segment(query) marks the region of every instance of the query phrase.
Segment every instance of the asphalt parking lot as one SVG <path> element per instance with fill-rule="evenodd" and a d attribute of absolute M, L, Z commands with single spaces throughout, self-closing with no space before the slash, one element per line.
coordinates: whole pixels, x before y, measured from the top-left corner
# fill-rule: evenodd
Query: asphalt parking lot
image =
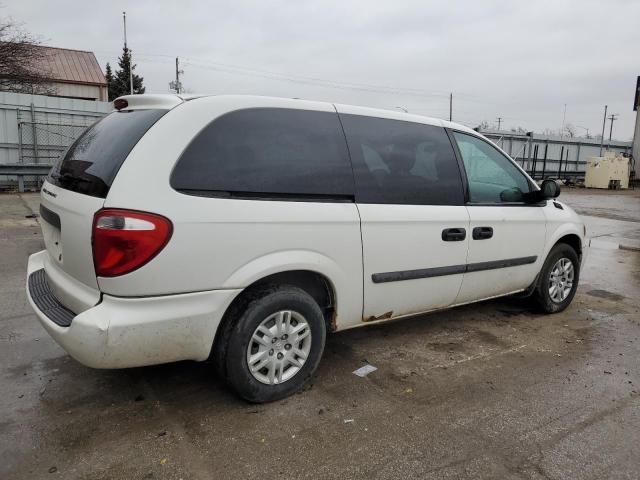
<path fill-rule="evenodd" d="M 37 194 L 0 194 L 0 479 L 149 479 L 390 478 L 637 479 L 640 475 L 640 252 L 634 250 L 640 242 L 640 193 L 567 190 L 560 197 L 585 216 L 588 234 L 594 238 L 576 299 L 565 313 L 541 317 L 513 299 L 486 302 L 385 325 L 330 335 L 317 376 L 306 390 L 283 401 L 258 406 L 245 403 L 228 392 L 214 376 L 211 364 L 190 362 L 118 371 L 91 370 L 74 361 L 48 337 L 30 310 L 24 293 L 26 258 L 43 247 L 37 218 L 29 218 L 37 209 Z M 362 379 L 351 372 L 367 362 L 379 369 Z"/>

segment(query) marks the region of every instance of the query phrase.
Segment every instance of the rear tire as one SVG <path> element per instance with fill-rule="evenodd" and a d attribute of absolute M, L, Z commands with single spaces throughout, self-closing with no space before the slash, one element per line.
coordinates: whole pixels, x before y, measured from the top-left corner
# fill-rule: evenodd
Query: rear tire
<path fill-rule="evenodd" d="M 301 389 L 309 380 L 317 368 L 324 349 L 326 334 L 326 325 L 321 309 L 312 297 L 302 289 L 291 286 L 273 286 L 250 293 L 230 314 L 229 323 L 222 333 L 224 337 L 224 346 L 219 345 L 215 356 L 216 362 L 220 362 L 226 381 L 239 396 L 250 402 L 261 403 L 282 399 Z"/>
<path fill-rule="evenodd" d="M 552 248 L 541 270 L 532 298 L 536 305 L 545 313 L 556 313 L 565 310 L 569 305 L 575 295 L 579 281 L 580 263 L 576 251 L 569 245 L 560 242 Z"/>

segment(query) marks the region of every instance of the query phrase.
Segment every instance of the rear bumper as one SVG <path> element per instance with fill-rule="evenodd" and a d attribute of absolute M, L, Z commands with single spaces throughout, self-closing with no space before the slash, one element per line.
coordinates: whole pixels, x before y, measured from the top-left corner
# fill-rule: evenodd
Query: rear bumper
<path fill-rule="evenodd" d="M 62 326 L 37 297 L 43 292 L 32 291 L 27 280 L 27 297 L 41 324 L 60 346 L 79 362 L 94 368 L 125 368 L 188 360 L 202 361 L 208 358 L 218 326 L 225 311 L 239 290 L 219 290 L 157 297 L 129 298 L 114 297 L 104 294 L 98 304 L 72 317 L 68 326 Z M 28 276 L 45 268 L 47 251 L 43 251 L 29 257 Z"/>

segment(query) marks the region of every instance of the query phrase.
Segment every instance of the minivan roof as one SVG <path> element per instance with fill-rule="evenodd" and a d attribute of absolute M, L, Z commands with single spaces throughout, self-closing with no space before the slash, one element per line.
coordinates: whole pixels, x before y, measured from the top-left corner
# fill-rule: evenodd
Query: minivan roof
<path fill-rule="evenodd" d="M 335 106 L 337 112 L 385 118 L 436 125 L 477 134 L 477 133 L 468 127 L 457 123 L 432 117 L 408 113 L 397 110 L 374 108 L 340 104 L 334 104 L 330 102 L 317 102 Z M 127 102 L 126 110 L 151 109 L 164 109 L 169 110 L 185 102 L 195 100 L 200 98 L 218 96 L 228 96 L 226 95 L 206 95 L 184 94 L 140 94 L 136 95 L 127 95 L 119 97 L 113 101 L 124 100 Z M 273 97 L 250 95 L 232 95 L 248 98 L 266 98 L 287 100 L 287 103 L 293 100 L 308 101 L 305 99 L 278 97 Z"/>

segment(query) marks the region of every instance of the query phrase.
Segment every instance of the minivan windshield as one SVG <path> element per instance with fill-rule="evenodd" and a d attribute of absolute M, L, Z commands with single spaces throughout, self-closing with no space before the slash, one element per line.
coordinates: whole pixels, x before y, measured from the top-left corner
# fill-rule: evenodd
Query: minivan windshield
<path fill-rule="evenodd" d="M 151 109 L 143 110 L 116 111 L 109 114 L 88 128 L 69 148 L 54 166 L 47 179 L 51 183 L 65 189 L 96 197 L 105 198 L 112 183 L 118 171 L 126 158 L 136 144 L 149 128 L 165 114 L 168 110 Z"/>

